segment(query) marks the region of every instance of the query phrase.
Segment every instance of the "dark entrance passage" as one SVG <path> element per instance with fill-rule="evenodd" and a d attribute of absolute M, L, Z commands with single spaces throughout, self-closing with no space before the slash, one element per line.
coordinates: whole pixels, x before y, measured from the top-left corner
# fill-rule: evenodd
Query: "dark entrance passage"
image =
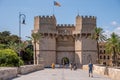
<path fill-rule="evenodd" d="M 62 64 L 64 65 L 69 64 L 69 59 L 67 57 L 63 57 L 61 61 L 61 65 Z"/>

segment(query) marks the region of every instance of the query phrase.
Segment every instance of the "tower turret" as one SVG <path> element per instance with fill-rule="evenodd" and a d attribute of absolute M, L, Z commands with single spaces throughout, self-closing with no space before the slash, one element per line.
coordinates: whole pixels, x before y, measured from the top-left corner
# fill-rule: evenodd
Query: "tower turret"
<path fill-rule="evenodd" d="M 79 14 L 76 18 L 76 26 L 75 30 L 78 32 L 79 31 L 82 33 L 91 33 L 96 26 L 96 17 L 94 16 L 79 16 Z"/>
<path fill-rule="evenodd" d="M 38 30 L 42 33 L 43 31 L 43 33 L 52 32 L 50 33 L 55 32 L 56 32 L 56 19 L 54 15 L 52 16 L 36 16 L 34 19 L 34 30 Z"/>
<path fill-rule="evenodd" d="M 38 31 L 40 32 L 42 36 L 39 41 L 40 42 L 36 44 L 36 52 L 37 60 L 37 64 L 40 64 L 42 59 L 43 59 L 44 65 L 44 66 L 48 66 L 52 64 L 50 63 L 55 63 L 56 61 L 56 57 L 55 59 L 56 53 L 56 40 L 55 36 L 57 31 L 56 30 L 56 19 L 54 15 L 52 16 L 36 16 L 34 19 L 34 28 L 33 32 L 38 32 Z"/>
<path fill-rule="evenodd" d="M 75 39 L 76 39 L 75 42 L 75 55 L 76 53 L 75 58 L 75 62 L 78 64 L 83 64 L 81 65 L 87 64 L 91 61 L 92 63 L 96 63 L 97 56 L 96 41 L 90 38 L 91 34 L 93 33 L 96 26 L 96 17 L 92 16 L 79 16 L 79 14 L 76 18 L 76 22 L 75 33 L 77 35 Z"/>

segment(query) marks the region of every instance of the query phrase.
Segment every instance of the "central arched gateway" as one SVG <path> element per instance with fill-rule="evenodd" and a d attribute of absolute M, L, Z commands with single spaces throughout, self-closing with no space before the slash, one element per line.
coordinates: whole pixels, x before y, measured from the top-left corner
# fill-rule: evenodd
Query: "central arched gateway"
<path fill-rule="evenodd" d="M 68 64 L 69 64 L 69 59 L 67 57 L 63 57 L 61 60 L 61 64 L 65 65 Z"/>

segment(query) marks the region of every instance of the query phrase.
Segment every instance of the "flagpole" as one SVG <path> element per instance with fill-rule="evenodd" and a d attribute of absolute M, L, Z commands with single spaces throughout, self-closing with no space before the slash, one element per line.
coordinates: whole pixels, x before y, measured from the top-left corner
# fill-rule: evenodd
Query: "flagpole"
<path fill-rule="evenodd" d="M 77 9 L 77 12 L 79 16 L 79 9 Z"/>
<path fill-rule="evenodd" d="M 54 10 L 54 3 L 53 6 L 53 16 L 55 11 Z M 53 0 L 53 2 L 54 2 L 54 1 Z"/>
<path fill-rule="evenodd" d="M 59 2 L 53 1 L 54 2 L 53 7 L 53 16 L 55 13 L 54 6 L 56 6 L 60 7 L 61 6 Z"/>

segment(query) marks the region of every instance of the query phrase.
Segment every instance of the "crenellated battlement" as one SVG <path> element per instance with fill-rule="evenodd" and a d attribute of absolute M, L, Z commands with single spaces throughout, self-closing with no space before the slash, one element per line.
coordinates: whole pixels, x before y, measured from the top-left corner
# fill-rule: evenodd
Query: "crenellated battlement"
<path fill-rule="evenodd" d="M 50 16 L 46 15 L 48 16 L 43 16 L 45 15 L 41 16 L 36 16 L 35 19 L 38 19 L 40 24 L 56 24 L 56 19 L 54 15 Z"/>
<path fill-rule="evenodd" d="M 79 16 L 78 14 L 77 18 L 88 19 L 96 19 L 96 17 L 94 16 L 85 16 L 87 15 L 83 16 Z"/>
<path fill-rule="evenodd" d="M 73 24 L 57 24 L 57 27 L 75 27 L 75 25 Z"/>
<path fill-rule="evenodd" d="M 91 32 L 96 26 L 96 17 L 94 16 L 81 16 L 77 15 L 76 18 L 76 26 L 75 30 L 78 31 L 82 30 L 80 31 L 84 32 Z"/>
<path fill-rule="evenodd" d="M 36 16 L 35 18 L 39 17 L 41 19 L 55 19 L 55 16 L 54 15 L 50 16 L 46 15 L 48 16 L 42 15 L 44 16 Z"/>

